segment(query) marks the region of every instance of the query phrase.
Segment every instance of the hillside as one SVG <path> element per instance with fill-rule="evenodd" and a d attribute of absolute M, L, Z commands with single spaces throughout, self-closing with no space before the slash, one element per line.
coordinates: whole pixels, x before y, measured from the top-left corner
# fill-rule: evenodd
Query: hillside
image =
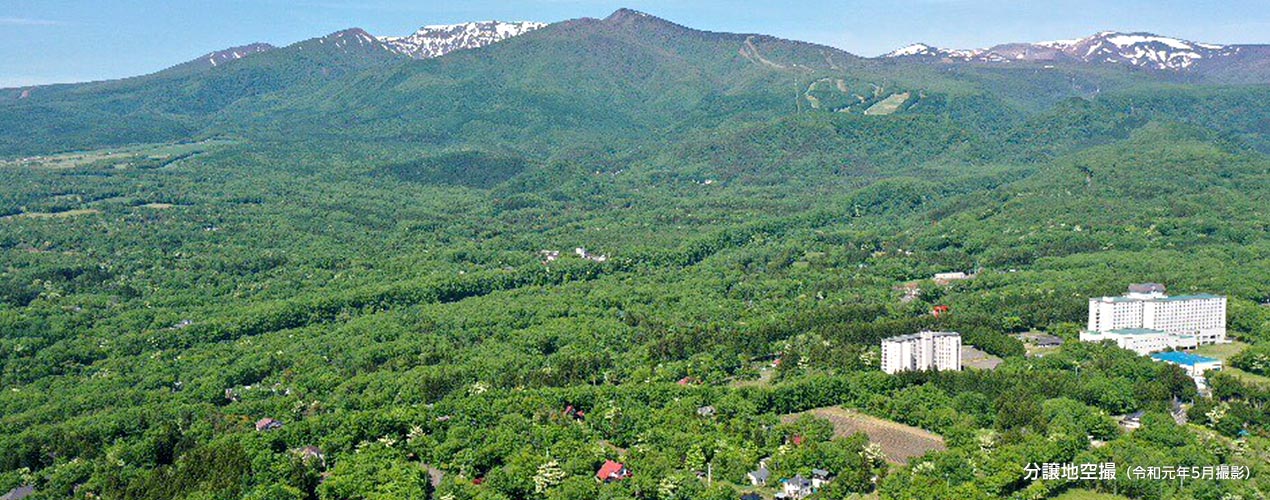
<path fill-rule="evenodd" d="M 115 145 L 179 140 L 207 132 L 206 123 L 209 118 L 222 112 L 233 103 L 254 97 L 270 95 L 290 88 L 307 88 L 373 67 L 393 64 L 404 57 L 386 49 L 382 44 L 360 29 L 349 29 L 277 49 L 259 50 L 217 65 L 203 64 L 204 57 L 149 75 L 112 81 L 46 86 L 11 93 L 15 99 L 0 99 L 0 127 L 11 130 L 22 130 L 23 134 L 7 134 L 0 141 L 0 154 L 10 155 L 55 152 Z M 217 53 L 206 56 L 215 60 Z"/>

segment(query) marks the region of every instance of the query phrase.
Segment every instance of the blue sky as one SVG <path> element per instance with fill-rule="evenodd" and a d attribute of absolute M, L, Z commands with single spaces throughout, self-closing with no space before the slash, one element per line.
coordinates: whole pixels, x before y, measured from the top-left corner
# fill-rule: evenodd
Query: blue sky
<path fill-rule="evenodd" d="M 1270 43 L 1270 0 L 1055 0 L 818 0 L 796 1 L 659 0 L 534 0 L 530 1 L 332 0 L 0 0 L 0 87 L 115 78 L 153 72 L 217 49 L 259 41 L 283 45 L 357 25 L 377 35 L 406 35 L 421 25 L 492 19 L 554 22 L 575 17 L 603 17 L 620 7 L 634 8 L 695 28 L 719 31 L 762 33 L 832 45 L 860 55 L 873 56 L 916 41 L 957 48 L 986 46 L 1003 42 L 1075 38 L 1103 30 L 1147 31 L 1199 41 L 1222 43 Z"/>

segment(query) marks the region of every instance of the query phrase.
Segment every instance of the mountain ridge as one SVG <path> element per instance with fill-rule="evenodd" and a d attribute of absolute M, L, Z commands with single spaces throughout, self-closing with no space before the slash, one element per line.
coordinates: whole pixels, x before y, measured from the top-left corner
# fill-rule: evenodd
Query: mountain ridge
<path fill-rule="evenodd" d="M 1015 63 L 1116 64 L 1156 71 L 1234 77 L 1237 83 L 1270 81 L 1270 44 L 1222 44 L 1198 42 L 1146 32 L 1102 31 L 1086 37 L 1051 41 L 1001 43 L 987 48 L 963 49 L 946 48 L 923 42 L 914 43 L 876 57 L 861 57 L 839 48 L 794 40 L 785 41 L 813 45 L 849 59 L 951 63 Z M 663 38 L 678 36 L 708 36 L 753 37 L 757 40 L 785 40 L 767 35 L 697 30 L 638 10 L 622 8 L 602 19 L 584 17 L 552 23 L 532 21 L 478 21 L 449 24 L 425 25 L 407 36 L 376 35 L 355 27 L 287 45 L 302 51 L 305 44 L 331 42 L 340 49 L 349 44 L 381 50 L 415 59 L 431 59 L 459 51 L 481 48 L 554 25 L 568 27 L 594 22 L 617 29 L 647 29 Z M 265 42 L 256 42 L 210 52 L 162 71 L 195 71 L 214 68 L 281 48 Z M 749 48 L 741 47 L 742 56 L 761 61 Z M 35 89 L 47 85 L 26 85 L 3 90 Z"/>
<path fill-rule="evenodd" d="M 915 43 L 882 55 L 878 59 L 913 59 L 949 62 L 1004 63 L 1012 62 L 1071 63 L 1110 63 L 1163 71 L 1202 71 L 1208 67 L 1217 66 L 1223 60 L 1231 60 L 1249 53 L 1257 54 L 1270 45 L 1248 44 L 1235 44 L 1227 45 L 1198 42 L 1146 32 L 1103 31 L 1083 38 L 1050 41 L 1005 43 L 978 49 L 952 49 L 939 47 L 924 43 Z"/>
<path fill-rule="evenodd" d="M 379 36 L 378 40 L 398 52 L 416 59 L 425 59 L 439 57 L 458 50 L 469 50 L 495 43 L 544 27 L 546 23 L 527 21 L 506 22 L 492 20 L 443 25 L 425 25 L 412 34 L 404 36 Z"/>
<path fill-rule="evenodd" d="M 435 145 L 472 146 L 475 139 L 547 152 L 598 130 L 615 131 L 636 138 L 740 120 L 766 121 L 789 113 L 817 112 L 877 115 L 948 114 L 989 128 L 1014 121 L 1068 99 L 1180 82 L 1149 71 L 1121 71 L 1108 65 L 1066 64 L 1052 71 L 996 75 L 974 63 L 952 72 L 918 62 L 931 58 L 864 58 L 832 47 L 765 35 L 697 30 L 635 10 L 621 9 L 603 19 L 579 18 L 535 28 L 491 43 L 481 50 L 454 50 L 441 57 L 413 58 L 361 28 L 350 28 L 277 48 L 237 56 L 231 50 L 218 65 L 204 63 L 123 80 L 14 89 L 0 93 L 0 121 L 25 128 L 29 137 L 0 140 L 0 151 L 19 153 L 58 151 L 108 144 L 166 141 L 192 134 L 255 134 L 280 141 L 302 135 L 301 130 L 327 137 L 410 137 Z M 1270 72 L 1246 71 L 1248 64 L 1230 60 L 1222 70 L 1248 80 Z M 444 25 L 459 32 L 498 30 L 499 26 L 460 25 Z M 111 127 L 83 127 L 87 115 L 92 123 L 110 123 Z M 1191 83 L 1211 83 L 1196 77 Z M 1056 54 L 1059 48 L 1041 47 Z"/>

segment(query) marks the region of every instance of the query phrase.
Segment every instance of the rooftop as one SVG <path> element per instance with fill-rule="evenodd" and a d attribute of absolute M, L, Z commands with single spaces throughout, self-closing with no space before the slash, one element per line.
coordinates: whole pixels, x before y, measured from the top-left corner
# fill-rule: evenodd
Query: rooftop
<path fill-rule="evenodd" d="M 1166 291 L 1166 287 L 1162 284 L 1158 283 L 1137 283 L 1128 285 L 1128 291 L 1131 293 L 1163 293 Z"/>
<path fill-rule="evenodd" d="M 1113 302 L 1141 302 L 1158 301 L 1167 302 L 1176 301 L 1199 300 L 1216 299 L 1223 298 L 1223 296 L 1205 293 L 1185 295 L 1151 297 L 1135 296 L 1108 296 L 1093 298 L 1089 299 L 1092 301 Z"/>
<path fill-rule="evenodd" d="M 797 487 L 810 487 L 811 481 L 801 475 L 795 475 L 793 478 L 782 480 L 782 483 L 791 484 Z"/>
<path fill-rule="evenodd" d="M 1178 351 L 1166 352 L 1156 353 L 1151 355 L 1151 359 L 1182 365 L 1193 366 L 1198 364 L 1218 362 L 1220 360 Z"/>
<path fill-rule="evenodd" d="M 1163 301 L 1175 301 L 1194 300 L 1213 299 L 1222 298 L 1222 296 L 1214 295 L 1215 294 L 1199 293 L 1201 294 L 1184 295 L 1164 297 L 1154 300 Z"/>
<path fill-rule="evenodd" d="M 1115 302 L 1127 302 L 1142 301 L 1146 299 L 1132 297 L 1122 296 L 1106 296 L 1102 297 L 1094 298 L 1089 299 L 1092 301 Z"/>
<path fill-rule="evenodd" d="M 928 334 L 932 337 L 944 337 L 953 336 L 960 337 L 960 333 L 956 332 L 938 332 L 927 331 L 918 333 L 896 336 L 883 339 L 882 342 L 897 341 L 904 341 L 921 339 L 923 335 Z"/>

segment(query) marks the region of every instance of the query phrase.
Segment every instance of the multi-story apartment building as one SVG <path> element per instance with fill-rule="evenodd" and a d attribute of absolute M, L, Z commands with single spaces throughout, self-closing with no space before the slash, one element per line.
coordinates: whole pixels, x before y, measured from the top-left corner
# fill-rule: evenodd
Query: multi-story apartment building
<path fill-rule="evenodd" d="M 1192 336 L 1199 345 L 1226 342 L 1226 297 L 1204 294 L 1177 296 L 1167 296 L 1163 284 L 1136 284 L 1129 287 L 1129 293 L 1123 296 L 1093 298 L 1089 299 L 1088 333 L 1106 334 L 1119 330 L 1154 330 L 1178 337 Z M 1086 335 L 1082 334 L 1082 341 Z"/>
<path fill-rule="evenodd" d="M 1182 296 L 1162 297 L 1144 302 L 1143 313 L 1143 327 L 1164 331 L 1180 335 L 1194 335 L 1201 344 L 1211 344 L 1226 341 L 1226 331 L 1227 301 L 1225 297 L 1208 294 L 1197 294 Z"/>
<path fill-rule="evenodd" d="M 923 331 L 919 333 L 888 338 L 881 341 L 882 353 L 882 371 L 893 374 L 903 371 L 911 371 L 931 369 L 938 370 L 961 370 L 961 338 L 960 333 Z"/>

